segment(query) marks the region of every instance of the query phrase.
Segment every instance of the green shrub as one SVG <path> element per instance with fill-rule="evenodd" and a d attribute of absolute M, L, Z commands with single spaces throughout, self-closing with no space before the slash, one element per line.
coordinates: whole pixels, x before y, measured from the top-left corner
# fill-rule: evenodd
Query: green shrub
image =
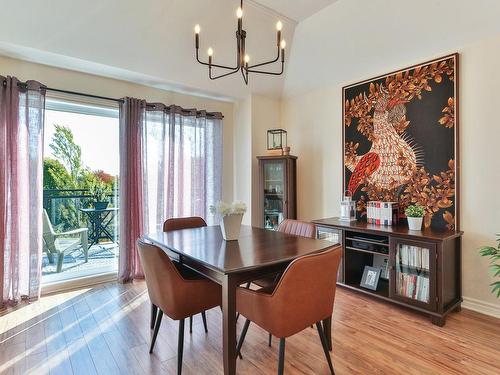
<path fill-rule="evenodd" d="M 406 208 L 405 213 L 407 217 L 416 217 L 416 218 L 425 216 L 425 208 L 419 205 L 411 205 Z"/>

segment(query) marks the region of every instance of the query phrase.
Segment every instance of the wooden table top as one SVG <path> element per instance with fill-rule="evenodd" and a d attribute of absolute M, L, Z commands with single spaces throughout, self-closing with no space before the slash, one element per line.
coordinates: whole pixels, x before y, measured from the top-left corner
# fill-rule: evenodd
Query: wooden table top
<path fill-rule="evenodd" d="M 220 226 L 209 226 L 199 228 L 185 229 L 168 232 L 158 232 L 145 235 L 144 238 L 159 246 L 201 263 L 216 271 L 226 274 L 245 271 L 291 261 L 297 257 L 325 250 L 336 245 L 330 242 L 291 235 L 249 226 L 242 226 L 238 241 L 225 241 L 222 236 Z"/>

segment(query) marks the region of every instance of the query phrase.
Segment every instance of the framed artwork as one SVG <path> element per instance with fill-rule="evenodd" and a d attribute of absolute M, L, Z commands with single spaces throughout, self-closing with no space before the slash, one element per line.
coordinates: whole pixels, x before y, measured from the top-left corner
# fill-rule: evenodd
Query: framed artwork
<path fill-rule="evenodd" d="M 380 268 L 371 267 L 369 266 L 365 266 L 363 274 L 361 281 L 360 286 L 366 288 L 373 290 L 377 290 L 378 283 L 380 278 L 381 270 Z"/>
<path fill-rule="evenodd" d="M 356 202 L 357 218 L 366 219 L 366 202 L 371 201 L 399 202 L 401 213 L 408 205 L 417 204 L 425 207 L 424 227 L 458 229 L 458 112 L 458 54 L 454 54 L 344 87 L 343 88 L 343 189 L 350 192 Z"/>

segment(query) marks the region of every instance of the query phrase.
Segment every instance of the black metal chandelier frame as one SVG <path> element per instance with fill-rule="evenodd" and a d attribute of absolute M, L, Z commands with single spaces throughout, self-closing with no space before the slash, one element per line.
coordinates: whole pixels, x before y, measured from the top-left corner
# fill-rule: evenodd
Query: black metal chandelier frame
<path fill-rule="evenodd" d="M 234 74 L 240 70 L 244 81 L 248 86 L 248 79 L 249 73 L 253 73 L 280 76 L 284 72 L 285 52 L 286 43 L 282 38 L 282 23 L 279 21 L 277 25 L 277 56 L 271 60 L 253 65 L 249 65 L 249 57 L 246 53 L 246 47 L 245 42 L 247 33 L 243 28 L 243 0 L 240 0 L 240 7 L 237 11 L 237 28 L 236 32 L 237 48 L 237 53 L 236 66 L 232 67 L 213 63 L 213 51 L 210 47 L 208 50 L 208 62 L 201 61 L 199 57 L 200 37 L 200 29 L 199 25 L 195 25 L 195 37 L 196 59 L 202 65 L 208 66 L 209 76 L 210 80 L 214 80 Z M 261 67 L 277 62 L 281 58 L 281 70 L 277 72 L 255 69 Z M 217 75 L 213 74 L 213 68 L 228 70 L 228 72 Z"/>

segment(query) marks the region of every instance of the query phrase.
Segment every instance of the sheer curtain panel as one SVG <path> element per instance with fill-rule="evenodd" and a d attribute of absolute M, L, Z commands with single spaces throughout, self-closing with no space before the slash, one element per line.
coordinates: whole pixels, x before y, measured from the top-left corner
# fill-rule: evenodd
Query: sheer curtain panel
<path fill-rule="evenodd" d="M 38 299 L 40 292 L 42 241 L 42 197 L 43 129 L 45 98 L 45 91 L 40 83 L 33 81 L 21 83 L 14 77 L 0 77 L 0 241 L 0 290 L 2 304 L 18 302 L 21 298 Z"/>
<path fill-rule="evenodd" d="M 145 224 L 148 232 L 161 231 L 165 219 L 176 217 L 199 216 L 205 219 L 210 226 L 214 218 L 209 213 L 209 206 L 221 199 L 222 191 L 222 116 L 215 114 L 208 116 L 206 111 L 186 110 L 176 106 L 167 107 L 155 103 L 154 108 L 146 111 L 146 128 L 144 134 L 143 160 L 145 161 L 143 190 L 145 194 Z"/>
<path fill-rule="evenodd" d="M 140 107 L 136 104 L 136 110 L 131 111 L 130 104 L 138 99 L 126 99 L 121 108 L 120 121 L 122 149 L 121 153 L 120 194 L 121 229 L 120 234 L 120 280 L 125 281 L 142 276 L 135 242 L 143 233 L 161 231 L 164 220 L 174 217 L 201 216 L 210 224 L 213 220 L 207 208 L 221 199 L 222 181 L 222 114 L 194 110 L 187 110 L 177 106 L 166 106 L 160 103 L 146 104 L 142 101 Z"/>
<path fill-rule="evenodd" d="M 143 278 L 144 274 L 140 262 L 136 241 L 144 232 L 143 167 L 143 136 L 145 124 L 145 115 L 146 101 L 132 98 L 125 98 L 120 107 L 120 185 L 119 202 L 120 206 L 119 255 L 119 269 L 118 280 L 124 283 L 135 278 Z"/>

